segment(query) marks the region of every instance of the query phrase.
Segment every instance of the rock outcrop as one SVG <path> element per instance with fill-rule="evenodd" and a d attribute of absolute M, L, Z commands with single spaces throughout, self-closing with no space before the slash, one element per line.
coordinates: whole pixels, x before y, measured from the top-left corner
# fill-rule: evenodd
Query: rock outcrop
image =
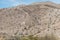
<path fill-rule="evenodd" d="M 60 35 L 60 5 L 49 2 L 45 2 L 43 3 L 39 3 L 30 5 L 20 6 L 13 8 L 6 8 L 0 9 L 0 33 L 5 33 L 9 35 L 36 35 L 41 36 L 39 35 L 43 36 L 44 35 L 53 33 L 58 36 Z"/>

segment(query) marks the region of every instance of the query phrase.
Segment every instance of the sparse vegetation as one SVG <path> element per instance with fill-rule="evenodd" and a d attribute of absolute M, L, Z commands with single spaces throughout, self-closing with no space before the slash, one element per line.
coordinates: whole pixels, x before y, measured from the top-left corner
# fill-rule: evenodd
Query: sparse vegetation
<path fill-rule="evenodd" d="M 39 37 L 35 36 L 35 37 L 32 35 L 27 36 L 21 37 L 21 40 L 39 40 Z"/>
<path fill-rule="evenodd" d="M 47 35 L 43 37 L 39 37 L 31 35 L 23 37 L 22 36 L 21 40 L 59 40 L 55 37 L 57 36 L 52 35 L 48 36 L 50 35 Z"/>
<path fill-rule="evenodd" d="M 27 36 L 23 36 L 19 37 L 21 36 L 16 36 L 6 39 L 1 39 L 0 37 L 0 40 L 58 40 L 56 36 L 52 35 L 48 36 L 50 35 L 47 35 L 43 37 L 39 37 L 31 35 Z"/>

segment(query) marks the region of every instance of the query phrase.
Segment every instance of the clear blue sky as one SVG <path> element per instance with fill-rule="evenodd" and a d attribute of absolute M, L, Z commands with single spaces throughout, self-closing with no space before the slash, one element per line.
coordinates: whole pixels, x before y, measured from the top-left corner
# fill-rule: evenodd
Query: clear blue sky
<path fill-rule="evenodd" d="M 60 4 L 60 0 L 0 0 L 0 8 L 6 8 L 19 5 L 24 4 L 30 4 L 36 2 L 41 2 L 50 1 Z"/>

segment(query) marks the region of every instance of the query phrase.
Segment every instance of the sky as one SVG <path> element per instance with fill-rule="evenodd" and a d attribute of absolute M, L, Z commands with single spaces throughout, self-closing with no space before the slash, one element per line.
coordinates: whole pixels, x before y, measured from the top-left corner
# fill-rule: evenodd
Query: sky
<path fill-rule="evenodd" d="M 37 2 L 43 2 L 50 1 L 55 3 L 60 4 L 60 0 L 0 0 L 0 8 L 7 8 L 17 6 L 22 4 L 26 4 L 26 5 Z"/>

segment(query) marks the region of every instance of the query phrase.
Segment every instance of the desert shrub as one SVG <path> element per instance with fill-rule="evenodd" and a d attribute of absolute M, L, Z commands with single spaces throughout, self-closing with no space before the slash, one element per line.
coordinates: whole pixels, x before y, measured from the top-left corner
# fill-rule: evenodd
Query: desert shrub
<path fill-rule="evenodd" d="M 40 40 L 58 40 L 56 36 L 52 35 L 47 35 L 43 37 L 40 37 Z"/>
<path fill-rule="evenodd" d="M 47 35 L 43 37 L 39 37 L 31 35 L 22 37 L 21 38 L 20 40 L 58 40 L 56 36 L 52 35 Z"/>
<path fill-rule="evenodd" d="M 21 40 L 39 40 L 39 37 L 31 35 L 27 36 L 21 37 Z"/>
<path fill-rule="evenodd" d="M 6 39 L 2 39 L 4 38 L 0 39 L 1 40 L 58 40 L 57 37 L 58 36 L 52 35 L 47 35 L 43 37 L 33 36 L 34 35 L 29 35 L 27 36 L 16 36 Z"/>

